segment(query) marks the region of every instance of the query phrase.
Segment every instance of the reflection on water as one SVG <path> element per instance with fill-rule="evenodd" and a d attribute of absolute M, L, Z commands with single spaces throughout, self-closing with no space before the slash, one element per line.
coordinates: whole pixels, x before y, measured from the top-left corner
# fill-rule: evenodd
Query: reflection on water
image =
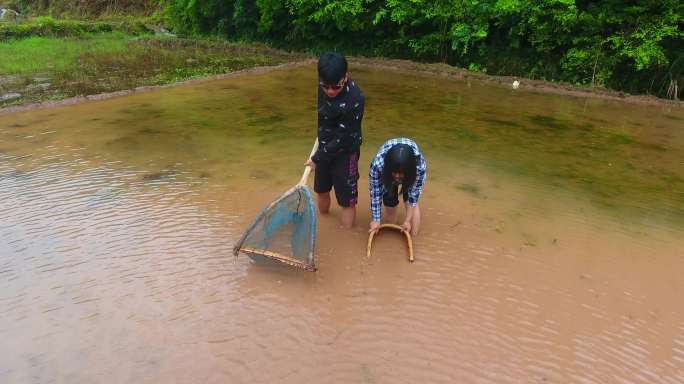
<path fill-rule="evenodd" d="M 413 136 L 427 155 L 431 170 L 422 203 L 425 217 L 423 232 L 415 241 L 416 263 L 406 263 L 405 244 L 390 233 L 377 237 L 372 258 L 365 258 L 368 201 L 361 200 L 358 229 L 339 231 L 337 210 L 319 220 L 317 273 L 307 273 L 231 257 L 232 244 L 263 206 L 297 182 L 314 134 L 315 71 L 313 67 L 284 70 L 93 103 L 0 116 L 0 363 L 0 383 L 142 382 L 231 383 L 273 382 L 452 383 L 584 382 L 681 383 L 684 379 L 684 313 L 681 304 L 684 235 L 684 113 L 678 108 L 645 106 L 535 94 L 408 73 L 353 66 L 353 77 L 360 82 L 368 100 L 361 163 L 365 165 L 386 137 Z"/>

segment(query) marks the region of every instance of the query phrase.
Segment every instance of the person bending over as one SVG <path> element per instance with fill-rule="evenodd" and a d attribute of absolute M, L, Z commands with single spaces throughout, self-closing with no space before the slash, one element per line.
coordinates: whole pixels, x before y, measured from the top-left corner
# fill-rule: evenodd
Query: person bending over
<path fill-rule="evenodd" d="M 382 215 L 381 208 L 385 205 L 385 223 L 397 223 L 397 206 L 399 202 L 399 197 L 401 193 L 406 209 L 405 221 L 400 225 L 413 236 L 417 235 L 420 228 L 421 216 L 418 202 L 424 186 L 426 174 L 426 162 L 416 143 L 412 140 L 407 138 L 395 138 L 389 140 L 382 145 L 370 164 L 369 174 L 370 206 L 371 213 L 370 232 L 377 230 L 381 223 Z"/>

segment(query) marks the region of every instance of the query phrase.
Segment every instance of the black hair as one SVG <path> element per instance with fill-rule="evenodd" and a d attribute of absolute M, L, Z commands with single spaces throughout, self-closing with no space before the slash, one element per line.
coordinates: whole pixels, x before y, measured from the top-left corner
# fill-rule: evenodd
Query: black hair
<path fill-rule="evenodd" d="M 345 58 L 342 54 L 334 52 L 328 52 L 321 55 L 318 62 L 318 72 L 319 80 L 326 84 L 334 85 L 339 83 L 340 80 L 344 77 L 347 72 L 347 62 Z"/>
<path fill-rule="evenodd" d="M 382 180 L 385 187 L 388 191 L 394 190 L 395 181 L 391 173 L 401 172 L 405 175 L 401 183 L 402 185 L 402 190 L 406 190 L 415 183 L 416 178 L 418 159 L 410 145 L 404 144 L 396 144 L 384 155 L 384 166 Z"/>

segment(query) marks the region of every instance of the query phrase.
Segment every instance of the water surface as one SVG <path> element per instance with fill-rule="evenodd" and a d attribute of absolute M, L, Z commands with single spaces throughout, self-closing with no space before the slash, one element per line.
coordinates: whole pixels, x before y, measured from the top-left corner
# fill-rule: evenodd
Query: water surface
<path fill-rule="evenodd" d="M 437 383 L 681 383 L 684 379 L 684 311 L 680 297 L 684 287 L 684 114 L 680 108 L 647 106 L 534 93 L 407 72 L 352 65 L 352 75 L 366 93 L 367 107 L 360 169 L 364 170 L 380 144 L 389 137 L 408 136 L 417 140 L 429 163 L 428 179 L 421 205 L 424 213 L 423 233 L 414 241 L 416 262 L 410 265 L 400 236 L 390 233 L 379 235 L 371 259 L 365 256 L 368 198 L 362 193 L 357 228 L 351 232 L 338 229 L 339 209 L 319 219 L 316 274 L 256 264 L 246 257 L 232 258 L 231 248 L 249 222 L 268 202 L 297 182 L 315 133 L 315 68 L 308 66 L 76 105 L 0 116 L 0 368 L 0 383 L 168 383 L 282 382 Z"/>

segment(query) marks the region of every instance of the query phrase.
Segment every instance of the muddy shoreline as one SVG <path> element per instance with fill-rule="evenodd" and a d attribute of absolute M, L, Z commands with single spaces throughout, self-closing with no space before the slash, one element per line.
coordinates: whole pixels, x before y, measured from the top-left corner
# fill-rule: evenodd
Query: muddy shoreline
<path fill-rule="evenodd" d="M 663 99 L 650 95 L 630 95 L 622 92 L 599 88 L 584 88 L 566 84 L 539 80 L 535 80 L 511 76 L 496 76 L 473 72 L 444 64 L 427 64 L 414 62 L 406 60 L 366 58 L 350 58 L 351 66 L 359 65 L 367 67 L 382 68 L 394 71 L 408 71 L 460 80 L 470 80 L 510 87 L 515 80 L 519 81 L 518 91 L 529 91 L 577 97 L 585 97 L 647 105 L 677 107 L 683 107 L 684 101 Z M 293 68 L 305 65 L 312 65 L 316 62 L 315 58 L 269 66 L 259 66 L 223 74 L 196 78 L 168 84 L 136 87 L 132 89 L 82 96 L 72 97 L 61 100 L 27 104 L 0 108 L 0 116 L 24 111 L 70 105 L 91 101 L 101 100 L 185 85 L 210 82 L 244 75 L 265 73 L 269 71 L 288 68 Z"/>

